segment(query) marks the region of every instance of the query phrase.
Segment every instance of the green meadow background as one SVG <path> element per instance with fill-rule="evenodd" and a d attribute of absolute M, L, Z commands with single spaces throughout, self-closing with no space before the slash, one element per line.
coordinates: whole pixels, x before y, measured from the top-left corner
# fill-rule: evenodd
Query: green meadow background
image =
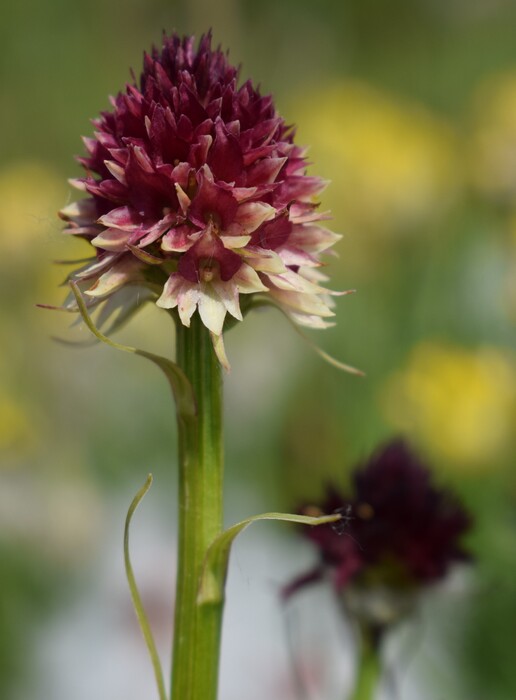
<path fill-rule="evenodd" d="M 436 480 L 454 488 L 474 514 L 475 526 L 468 543 L 475 557 L 454 627 L 454 652 L 437 696 L 453 700 L 512 700 L 516 695 L 514 648 L 516 610 L 516 4 L 510 0 L 217 0 L 91 0 L 83 3 L 60 0 L 8 0 L 0 5 L 0 695 L 1 699 L 44 698 L 46 668 L 40 657 L 55 622 L 90 598 L 107 545 L 120 537 L 125 507 L 149 470 L 155 474 L 154 498 L 144 508 L 159 511 L 161 527 L 173 533 L 175 513 L 176 442 L 172 402 L 162 377 L 142 360 L 102 347 L 74 348 L 54 342 L 51 337 L 86 340 L 89 334 L 64 314 L 36 309 L 36 302 L 60 304 L 65 267 L 52 265 L 54 259 L 82 257 L 85 244 L 61 236 L 56 212 L 74 196 L 66 180 L 80 173 L 72 155 L 82 153 L 81 135 L 91 135 L 90 122 L 141 65 L 142 51 L 161 41 L 161 30 L 200 34 L 211 26 L 215 42 L 229 48 L 231 60 L 275 97 L 281 114 L 298 125 L 298 142 L 310 144 L 311 170 L 330 180 L 322 204 L 333 211 L 332 228 L 343 234 L 337 257 L 327 259 L 332 289 L 357 289 L 357 293 L 337 300 L 337 326 L 310 336 L 328 353 L 365 371 L 366 379 L 343 374 L 323 362 L 275 312 L 256 313 L 228 335 L 227 347 L 233 369 L 226 383 L 227 521 L 250 514 L 249 509 L 286 509 L 319 497 L 327 481 L 345 484 L 351 468 L 392 435 L 405 435 L 432 466 Z M 174 329 L 163 311 L 147 308 L 118 339 L 171 356 Z M 95 674 L 83 647 L 63 661 L 62 673 Z M 109 562 L 122 575 L 120 555 Z M 423 682 L 436 682 L 428 668 Z M 125 665 L 113 648 L 121 674 Z"/>

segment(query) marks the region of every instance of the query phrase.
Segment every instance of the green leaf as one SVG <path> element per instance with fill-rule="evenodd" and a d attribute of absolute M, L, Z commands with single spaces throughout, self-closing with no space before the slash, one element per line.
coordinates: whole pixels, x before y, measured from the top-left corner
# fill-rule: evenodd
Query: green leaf
<path fill-rule="evenodd" d="M 266 513 L 248 518 L 234 525 L 223 532 L 212 542 L 205 556 L 197 600 L 198 605 L 219 604 L 223 602 L 225 585 L 231 548 L 236 537 L 250 525 L 255 522 L 264 520 L 281 521 L 313 526 L 321 525 L 339 521 L 343 517 L 339 514 L 326 515 L 317 517 L 297 514 L 273 513 Z"/>
<path fill-rule="evenodd" d="M 194 418 L 196 414 L 196 407 L 193 389 L 185 374 L 177 364 L 168 359 L 149 352 L 115 342 L 99 331 L 94 324 L 89 314 L 83 297 L 76 283 L 72 281 L 70 286 L 77 302 L 78 308 L 83 320 L 89 329 L 97 339 L 118 350 L 138 355 L 150 360 L 162 370 L 166 376 L 172 389 L 178 413 L 182 418 Z"/>
<path fill-rule="evenodd" d="M 131 520 L 134 513 L 139 504 L 152 485 L 152 474 L 149 474 L 145 483 L 136 494 L 129 508 L 125 522 L 124 535 L 124 557 L 126 573 L 132 600 L 138 621 L 147 646 L 153 667 L 160 700 L 167 700 L 167 696 L 164 683 L 163 674 L 159 657 L 149 623 L 139 593 L 130 559 L 129 550 L 129 529 Z"/>

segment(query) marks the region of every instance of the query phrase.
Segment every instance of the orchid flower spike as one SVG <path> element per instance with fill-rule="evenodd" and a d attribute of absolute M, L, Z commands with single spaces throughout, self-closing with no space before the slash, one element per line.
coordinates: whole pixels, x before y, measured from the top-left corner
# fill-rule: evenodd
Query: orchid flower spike
<path fill-rule="evenodd" d="M 193 38 L 174 35 L 164 36 L 162 48 L 144 56 L 144 66 L 139 81 L 127 85 L 112 101 L 112 108 L 93 121 L 96 130 L 93 138 L 84 138 L 87 155 L 78 159 L 86 171 L 85 177 L 70 182 L 88 196 L 64 208 L 59 214 L 66 223 L 65 232 L 85 239 L 94 247 L 95 256 L 70 276 L 95 307 L 123 290 L 125 303 L 147 287 L 159 307 L 176 311 L 178 321 L 188 327 L 195 312 L 212 334 L 213 345 L 222 364 L 227 365 L 222 335 L 227 315 L 241 321 L 246 308 L 240 296 L 264 294 L 298 324 L 319 328 L 329 326 L 327 319 L 332 316 L 330 292 L 320 285 L 327 279 L 319 270 L 322 255 L 340 238 L 321 224 L 329 216 L 319 211 L 316 198 L 326 184 L 321 178 L 307 175 L 305 149 L 294 143 L 294 129 L 279 116 L 270 96 L 262 96 L 250 81 L 238 84 L 238 71 L 228 63 L 227 55 L 211 48 L 211 34 L 204 35 L 196 49 Z"/>

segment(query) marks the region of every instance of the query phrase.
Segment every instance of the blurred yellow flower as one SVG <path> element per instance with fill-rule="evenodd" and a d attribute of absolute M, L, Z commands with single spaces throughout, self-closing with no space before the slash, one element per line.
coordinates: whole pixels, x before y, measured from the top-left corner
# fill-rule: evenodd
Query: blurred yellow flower
<path fill-rule="evenodd" d="M 473 115 L 474 126 L 472 137 L 472 164 L 471 173 L 474 184 L 486 195 L 500 201 L 514 203 L 516 199 L 516 73 L 493 76 L 479 87 L 474 98 Z"/>
<path fill-rule="evenodd" d="M 67 199 L 67 188 L 61 179 L 50 166 L 42 163 L 27 161 L 17 161 L 0 170 L 0 200 L 3 204 L 0 208 L 0 235 L 4 254 L 4 261 L 12 262 L 12 256 L 33 256 L 32 246 L 36 242 L 44 242 L 51 234 L 59 232 L 61 227 L 55 214 Z"/>
<path fill-rule="evenodd" d="M 513 358 L 495 347 L 484 347 L 474 351 L 454 346 L 425 342 L 413 349 L 407 368 L 394 374 L 386 383 L 380 392 L 380 403 L 386 418 L 393 427 L 412 436 L 437 457 L 471 468 L 492 470 L 495 461 L 511 443 L 514 433 L 516 413 L 516 366 Z"/>
<path fill-rule="evenodd" d="M 352 230 L 384 233 L 409 231 L 425 227 L 446 210 L 454 200 L 462 180 L 455 135 L 449 124 L 430 113 L 418 104 L 404 102 L 365 84 L 350 81 L 339 83 L 297 100 L 295 107 L 296 121 L 304 126 L 300 129 L 300 140 L 311 144 L 320 169 L 333 183 L 324 201 L 331 207 L 336 219 Z"/>

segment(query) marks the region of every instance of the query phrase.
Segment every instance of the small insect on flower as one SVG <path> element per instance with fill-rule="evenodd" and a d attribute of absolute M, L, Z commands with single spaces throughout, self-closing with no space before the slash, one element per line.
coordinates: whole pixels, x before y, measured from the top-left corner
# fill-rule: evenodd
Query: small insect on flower
<path fill-rule="evenodd" d="M 341 519 L 331 525 L 332 529 L 337 535 L 343 535 L 349 527 L 351 522 L 353 519 L 352 511 L 353 513 L 353 506 L 349 503 L 344 506 L 334 509 L 333 513 L 341 515 Z"/>
<path fill-rule="evenodd" d="M 328 215 L 319 211 L 316 198 L 326 184 L 321 178 L 306 175 L 306 149 L 294 143 L 294 130 L 278 115 L 271 96 L 262 96 L 250 80 L 238 85 L 238 72 L 220 49 L 212 50 L 210 33 L 195 48 L 193 37 L 164 36 L 162 47 L 144 55 L 144 67 L 139 81 L 128 84 L 112 101 L 112 108 L 93 121 L 96 130 L 93 137 L 84 139 L 87 155 L 78 159 L 87 174 L 71 183 L 88 196 L 64 208 L 59 215 L 68 223 L 64 232 L 88 240 L 95 252 L 95 257 L 71 276 L 87 297 L 90 308 L 108 299 L 123 289 L 145 286 L 159 307 L 175 311 L 180 322 L 187 327 L 196 312 L 210 332 L 219 359 L 226 364 L 222 335 L 227 315 L 241 321 L 248 306 L 241 296 L 263 294 L 298 324 L 319 328 L 329 326 L 327 319 L 332 316 L 330 293 L 320 284 L 328 279 L 319 270 L 322 256 L 340 237 L 321 225 Z M 136 308 L 135 295 L 123 302 Z"/>

